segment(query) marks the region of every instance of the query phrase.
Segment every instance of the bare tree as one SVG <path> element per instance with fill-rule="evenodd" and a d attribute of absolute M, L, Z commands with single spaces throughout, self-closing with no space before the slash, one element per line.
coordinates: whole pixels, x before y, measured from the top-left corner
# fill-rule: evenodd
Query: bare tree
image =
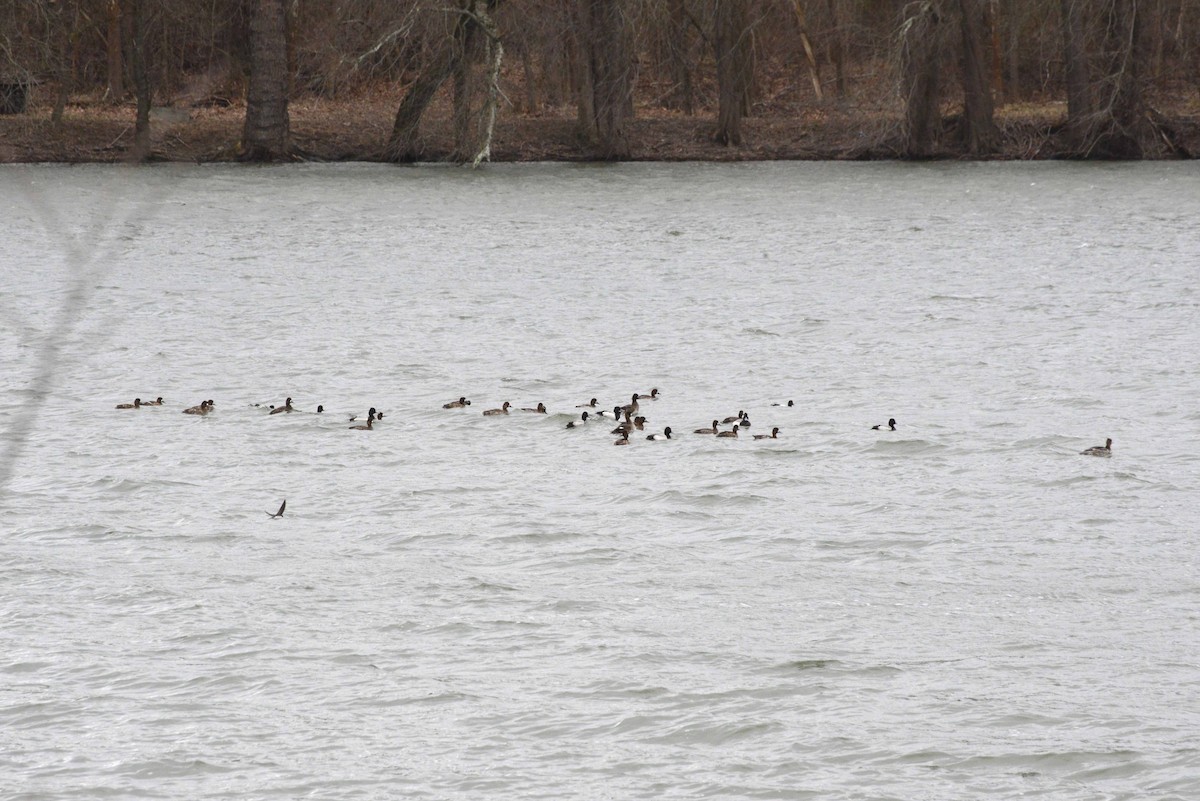
<path fill-rule="evenodd" d="M 247 161 L 277 161 L 290 158 L 290 126 L 288 105 L 291 83 L 288 62 L 288 12 L 284 0 L 256 0 L 250 21 L 250 69 L 240 159 Z"/>
<path fill-rule="evenodd" d="M 149 4 L 152 0 L 129 0 L 132 7 L 132 30 L 131 44 L 133 77 L 137 99 L 137 108 L 133 157 L 137 161 L 144 161 L 149 158 L 151 150 L 150 127 L 151 89 L 147 62 L 149 50 L 148 32 L 149 24 Z"/>
<path fill-rule="evenodd" d="M 935 0 L 922 0 L 908 5 L 901 31 L 902 84 L 905 110 L 901 150 L 909 158 L 928 158 L 933 155 L 935 137 L 940 124 L 939 98 L 940 94 L 943 13 L 939 2 Z"/>
<path fill-rule="evenodd" d="M 717 128 L 714 139 L 722 145 L 740 146 L 743 142 L 742 120 L 749 109 L 754 65 L 750 0 L 716 0 L 714 20 L 714 42 L 719 99 Z"/>
<path fill-rule="evenodd" d="M 988 37 L 985 17 L 987 0 L 958 0 L 958 8 L 962 43 L 961 50 L 962 80 L 964 104 L 962 139 L 970 155 L 980 155 L 993 152 L 997 146 L 998 133 L 993 116 L 994 108 L 990 82 L 988 76 Z"/>
<path fill-rule="evenodd" d="M 584 79 L 580 88 L 581 102 L 581 115 L 602 159 L 609 160 L 627 158 L 631 152 L 626 123 L 632 112 L 633 70 L 627 0 L 581 0 L 581 38 L 584 48 Z"/>

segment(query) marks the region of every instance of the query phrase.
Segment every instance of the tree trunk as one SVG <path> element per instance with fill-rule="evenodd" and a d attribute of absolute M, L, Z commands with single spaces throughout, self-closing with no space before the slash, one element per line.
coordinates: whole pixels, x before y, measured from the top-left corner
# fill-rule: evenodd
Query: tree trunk
<path fill-rule="evenodd" d="M 1084 0 L 1061 0 L 1061 12 L 1064 44 L 1064 68 L 1068 110 L 1067 123 L 1067 136 L 1073 147 L 1080 147 L 1086 137 L 1087 122 L 1093 111 L 1091 97 L 1088 65 L 1086 58 L 1086 33 L 1084 16 L 1080 3 Z"/>
<path fill-rule="evenodd" d="M 148 66 L 148 21 L 150 0 L 129 0 L 132 6 L 132 29 L 131 45 L 133 78 L 137 102 L 134 148 L 132 155 L 135 161 L 145 161 L 149 158 L 151 150 L 150 124 L 151 90 Z"/>
<path fill-rule="evenodd" d="M 1105 19 L 1107 68 L 1103 85 L 1107 91 L 1100 106 L 1106 111 L 1096 142 L 1096 153 L 1105 157 L 1140 159 L 1144 157 L 1148 145 L 1156 146 L 1155 135 L 1148 121 L 1143 82 L 1147 54 L 1146 13 L 1137 0 L 1111 0 Z"/>
<path fill-rule="evenodd" d="M 844 62 L 845 44 L 845 36 L 839 16 L 836 0 L 827 0 L 827 10 L 830 17 L 831 30 L 830 32 L 831 40 L 829 58 L 834 68 L 835 74 L 835 91 L 839 98 L 845 97 L 846 91 Z"/>
<path fill-rule="evenodd" d="M 718 119 L 715 140 L 722 145 L 739 146 L 743 143 L 742 120 L 748 108 L 753 59 L 751 37 L 749 26 L 749 0 L 716 0 L 714 23 L 714 43 L 718 89 Z"/>
<path fill-rule="evenodd" d="M 695 97 L 689 55 L 690 50 L 688 42 L 689 19 L 687 15 L 686 0 L 669 0 L 669 59 L 673 88 L 668 100 L 668 107 L 682 112 L 689 116 L 694 115 Z"/>
<path fill-rule="evenodd" d="M 122 10 L 120 0 L 109 0 L 106 7 L 107 31 L 106 47 L 107 51 L 107 90 L 109 102 L 118 103 L 123 99 L 125 93 L 124 84 L 124 64 L 122 44 L 121 26 Z"/>
<path fill-rule="evenodd" d="M 910 158 L 929 158 L 933 154 L 936 130 L 940 121 L 939 104 L 941 61 L 941 30 L 942 16 L 938 4 L 932 0 L 927 0 L 911 5 L 902 30 L 903 87 L 906 107 L 901 150 Z"/>
<path fill-rule="evenodd" d="M 460 162 L 472 157 L 475 151 L 474 138 L 471 123 L 471 100 L 473 95 L 474 77 L 472 62 L 475 54 L 466 52 L 466 41 L 458 41 L 465 51 L 456 54 L 453 75 L 453 102 L 454 160 Z"/>
<path fill-rule="evenodd" d="M 290 127 L 288 107 L 290 88 L 290 74 L 288 68 L 288 18 L 285 0 L 256 0 L 250 22 L 250 71 L 240 160 L 248 161 L 276 161 L 290 158 Z"/>
<path fill-rule="evenodd" d="M 605 160 L 617 160 L 629 157 L 630 147 L 626 124 L 632 110 L 633 64 L 627 14 L 627 0 L 582 0 L 585 27 L 584 33 L 591 93 L 592 126 L 599 157 Z"/>
<path fill-rule="evenodd" d="M 476 0 L 468 0 L 467 4 L 459 8 L 450 34 L 439 47 L 433 59 L 424 69 L 409 89 L 398 108 L 392 131 L 386 149 L 386 158 L 392 162 L 410 163 L 418 160 L 424 154 L 419 139 L 419 129 L 421 118 L 438 90 L 455 73 L 479 32 L 479 27 L 474 18 Z M 500 0 L 486 0 L 489 12 Z"/>
<path fill-rule="evenodd" d="M 985 0 L 959 0 L 962 47 L 962 80 L 964 97 L 963 140 L 968 152 L 974 156 L 994 152 L 998 138 L 998 131 L 995 125 L 993 115 L 994 108 L 988 75 L 988 35 L 985 20 Z"/>

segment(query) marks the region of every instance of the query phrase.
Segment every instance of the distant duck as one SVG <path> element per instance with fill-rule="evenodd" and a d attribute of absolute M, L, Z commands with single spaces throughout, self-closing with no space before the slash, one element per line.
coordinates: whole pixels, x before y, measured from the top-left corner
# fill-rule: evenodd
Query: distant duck
<path fill-rule="evenodd" d="M 638 393 L 633 393 L 631 403 L 620 408 L 626 413 L 635 414 L 639 409 L 638 401 L 640 397 Z"/>
<path fill-rule="evenodd" d="M 565 427 L 570 429 L 583 426 L 588 422 L 589 414 L 586 410 L 581 415 L 581 420 L 568 422 Z"/>
<path fill-rule="evenodd" d="M 116 405 L 115 409 L 139 409 L 143 404 L 140 398 L 136 398 L 133 403 L 128 403 L 120 404 Z"/>
<path fill-rule="evenodd" d="M 376 418 L 375 416 L 376 421 L 382 421 L 384 417 L 384 413 L 381 411 L 376 413 Z"/>
<path fill-rule="evenodd" d="M 744 414 L 739 422 L 739 426 L 743 429 L 751 427 L 751 422 L 749 418 L 748 414 Z"/>
<path fill-rule="evenodd" d="M 625 431 L 621 433 L 621 438 L 614 442 L 615 445 L 629 445 L 629 431 Z"/>
<path fill-rule="evenodd" d="M 614 434 L 625 434 L 627 435 L 632 428 L 632 423 L 628 422 L 622 422 L 609 433 Z"/>
<path fill-rule="evenodd" d="M 442 408 L 446 409 L 463 408 L 466 406 L 470 405 L 471 402 L 464 397 L 460 397 L 457 401 L 454 401 L 444 404 Z"/>
<path fill-rule="evenodd" d="M 652 441 L 670 440 L 672 431 L 671 427 L 666 427 L 662 434 L 652 434 L 646 437 L 647 440 Z"/>
<path fill-rule="evenodd" d="M 739 426 L 735 424 L 731 431 L 720 432 L 715 436 L 722 438 L 737 438 L 738 436 Z"/>
<path fill-rule="evenodd" d="M 539 402 L 536 408 L 532 408 L 526 407 L 522 408 L 521 411 L 538 413 L 545 414 L 548 412 L 544 404 Z"/>
<path fill-rule="evenodd" d="M 368 419 L 374 419 L 376 416 L 376 407 L 370 407 L 368 414 Z M 349 417 L 349 422 L 355 422 L 357 419 L 357 414 L 356 414 Z"/>
<path fill-rule="evenodd" d="M 653 388 L 648 395 L 638 395 L 642 399 L 658 400 L 659 391 L 657 388 Z"/>
<path fill-rule="evenodd" d="M 639 416 L 633 419 L 633 425 L 636 430 L 644 430 L 644 425 L 647 419 L 643 416 Z"/>
<path fill-rule="evenodd" d="M 288 397 L 285 402 L 284 406 L 271 409 L 272 410 L 268 413 L 272 415 L 280 413 L 290 413 L 295 410 L 292 405 L 292 398 Z"/>
<path fill-rule="evenodd" d="M 204 400 L 198 406 L 189 407 L 181 412 L 185 414 L 200 415 L 207 415 L 212 408 L 213 404 L 213 400 Z"/>
<path fill-rule="evenodd" d="M 772 429 L 771 435 L 764 434 L 754 435 L 754 440 L 771 439 L 777 439 L 780 429 L 776 427 Z"/>
<path fill-rule="evenodd" d="M 482 414 L 486 416 L 499 415 L 508 415 L 511 404 L 507 401 L 503 403 L 501 408 L 485 410 Z"/>
<path fill-rule="evenodd" d="M 1087 449 L 1081 452 L 1081 455 L 1085 455 L 1103 457 L 1111 457 L 1112 453 L 1112 438 L 1107 438 L 1105 446 L 1095 446 Z"/>
<path fill-rule="evenodd" d="M 367 423 L 364 425 L 357 425 L 348 427 L 351 430 L 373 430 L 373 424 L 375 419 L 374 414 L 370 414 Z"/>
<path fill-rule="evenodd" d="M 605 410 L 596 413 L 596 416 L 603 418 L 617 419 L 621 417 L 621 406 L 614 406 L 612 412 Z"/>
<path fill-rule="evenodd" d="M 144 402 L 140 405 L 145 406 L 163 406 L 163 399 L 160 395 L 155 401 Z"/>
<path fill-rule="evenodd" d="M 578 405 L 574 408 L 594 408 L 597 406 L 598 400 L 597 398 L 592 398 L 589 403 L 585 404 Z"/>
<path fill-rule="evenodd" d="M 744 411 L 740 410 L 736 416 L 730 416 L 725 418 L 721 420 L 721 424 L 738 423 L 746 414 Z"/>
<path fill-rule="evenodd" d="M 316 413 L 321 414 L 324 410 L 323 405 L 318 405 L 316 412 Z"/>
<path fill-rule="evenodd" d="M 776 407 L 784 405 L 790 407 L 794 406 L 794 400 L 787 400 L 786 404 L 774 403 L 773 402 L 772 406 Z"/>
<path fill-rule="evenodd" d="M 893 418 L 889 418 L 887 425 L 888 429 L 893 431 L 897 430 L 896 427 L 896 420 Z M 883 428 L 883 424 L 880 424 L 872 426 L 872 430 L 880 430 Z"/>
<path fill-rule="evenodd" d="M 693 433 L 700 434 L 718 434 L 718 428 L 719 422 L 714 419 L 712 423 L 712 427 L 708 428 L 696 429 Z"/>

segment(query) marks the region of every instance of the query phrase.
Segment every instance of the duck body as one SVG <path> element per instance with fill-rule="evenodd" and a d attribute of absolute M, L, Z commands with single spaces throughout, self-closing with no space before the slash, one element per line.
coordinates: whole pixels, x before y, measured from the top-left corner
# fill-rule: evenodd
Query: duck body
<path fill-rule="evenodd" d="M 635 414 L 639 409 L 638 401 L 640 396 L 638 393 L 633 393 L 631 403 L 621 407 L 621 410 L 629 414 Z"/>
<path fill-rule="evenodd" d="M 671 439 L 672 429 L 667 426 L 661 434 L 652 434 L 646 437 L 647 440 L 652 441 L 659 441 Z"/>
<path fill-rule="evenodd" d="M 580 420 L 568 422 L 565 427 L 569 429 L 580 427 L 584 425 L 588 422 L 589 414 L 587 411 L 583 412 Z"/>
<path fill-rule="evenodd" d="M 470 401 L 464 397 L 460 397 L 457 401 L 454 401 L 444 404 L 442 408 L 446 409 L 463 408 L 470 405 Z"/>
<path fill-rule="evenodd" d="M 693 433 L 700 434 L 710 434 L 714 435 L 718 434 L 718 428 L 719 422 L 714 419 L 711 428 L 697 429 Z"/>
<path fill-rule="evenodd" d="M 204 400 L 198 406 L 189 407 L 181 412 L 185 414 L 200 415 L 207 415 L 211 411 L 213 404 L 213 400 Z"/>
<path fill-rule="evenodd" d="M 1112 438 L 1107 438 L 1105 446 L 1095 446 L 1087 449 L 1081 452 L 1081 455 L 1085 455 L 1101 457 L 1111 457 L 1112 453 Z"/>
<path fill-rule="evenodd" d="M 284 406 L 271 409 L 272 410 L 268 413 L 272 415 L 282 413 L 290 413 L 294 410 L 292 404 L 292 398 L 288 397 L 285 402 Z"/>
<path fill-rule="evenodd" d="M 366 430 L 368 431 L 373 430 L 374 416 L 370 415 L 365 425 L 357 425 L 348 427 L 351 430 Z"/>
<path fill-rule="evenodd" d="M 501 408 L 485 410 L 482 414 L 486 416 L 501 415 L 508 415 L 511 404 L 507 401 L 503 403 Z"/>
<path fill-rule="evenodd" d="M 163 406 L 163 399 L 160 395 L 155 401 L 148 401 L 141 404 L 143 406 Z"/>
<path fill-rule="evenodd" d="M 730 416 L 725 418 L 720 421 L 721 424 L 738 423 L 747 415 L 744 411 L 740 410 L 736 416 Z"/>
<path fill-rule="evenodd" d="M 136 398 L 134 402 L 130 404 L 130 403 L 119 404 L 114 408 L 119 409 L 138 409 L 144 405 L 140 399 L 141 398 Z"/>
<path fill-rule="evenodd" d="M 522 408 L 521 411 L 538 413 L 542 414 L 546 414 L 547 410 L 544 404 L 539 402 L 536 408 L 532 408 L 526 407 Z"/>
<path fill-rule="evenodd" d="M 764 434 L 753 435 L 755 440 L 770 439 L 777 439 L 780 430 L 778 427 L 774 427 L 770 435 Z"/>
<path fill-rule="evenodd" d="M 622 432 L 621 438 L 615 441 L 614 445 L 629 445 L 629 436 L 628 431 Z"/>
<path fill-rule="evenodd" d="M 575 408 L 594 408 L 597 406 L 598 400 L 597 398 L 592 398 L 589 403 L 577 405 Z"/>
<path fill-rule="evenodd" d="M 718 433 L 716 437 L 723 438 L 738 438 L 739 425 L 735 424 L 732 429 L 733 430 Z"/>
<path fill-rule="evenodd" d="M 886 425 L 888 430 L 896 431 L 896 422 L 894 418 L 889 418 L 889 419 Z M 881 430 L 884 428 L 884 424 L 880 424 L 872 426 L 872 430 Z"/>

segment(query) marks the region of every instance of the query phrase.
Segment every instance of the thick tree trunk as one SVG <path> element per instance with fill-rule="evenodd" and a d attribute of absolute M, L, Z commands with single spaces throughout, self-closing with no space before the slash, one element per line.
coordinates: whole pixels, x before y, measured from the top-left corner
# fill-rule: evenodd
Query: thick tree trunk
<path fill-rule="evenodd" d="M 941 35 L 942 15 L 938 4 L 932 0 L 927 0 L 910 5 L 909 15 L 904 24 L 902 35 L 903 87 L 906 107 L 901 150 L 910 158 L 927 158 L 933 155 L 936 131 L 940 121 L 939 101 L 941 62 Z"/>
<path fill-rule="evenodd" d="M 150 122 L 149 115 L 152 96 L 147 62 L 148 58 L 148 22 L 150 0 L 130 0 L 132 7 L 132 30 L 131 45 L 133 78 L 137 102 L 133 156 L 136 161 L 144 161 L 149 158 L 151 150 Z"/>
<path fill-rule="evenodd" d="M 461 41 L 464 51 L 456 55 L 453 76 L 453 102 L 454 160 L 461 162 L 473 156 L 475 151 L 475 145 L 472 127 L 471 101 L 474 91 L 474 75 L 472 62 L 474 54 L 465 52 L 466 43 Z"/>
<path fill-rule="evenodd" d="M 845 97 L 846 90 L 844 60 L 845 46 L 845 34 L 841 23 L 836 0 L 827 0 L 827 11 L 830 17 L 831 30 L 830 34 L 831 38 L 829 57 L 835 72 L 835 90 L 838 97 Z"/>
<path fill-rule="evenodd" d="M 250 72 L 240 159 L 246 161 L 276 161 L 290 158 L 290 128 L 288 106 L 290 90 L 290 75 L 288 67 L 288 19 L 285 0 L 255 0 L 250 23 Z"/>
<path fill-rule="evenodd" d="M 1104 20 L 1107 33 L 1106 50 L 1106 75 L 1102 85 L 1107 90 L 1101 100 L 1104 117 L 1095 143 L 1097 154 L 1107 157 L 1140 159 L 1144 157 L 1148 145 L 1157 150 L 1155 133 L 1148 120 L 1143 83 L 1147 57 L 1146 12 L 1138 0 L 1111 0 Z"/>
<path fill-rule="evenodd" d="M 753 66 L 749 0 L 716 0 L 714 23 L 714 42 L 718 88 L 718 121 L 714 138 L 718 143 L 728 146 L 739 146 L 743 143 L 742 120 L 748 110 Z"/>
<path fill-rule="evenodd" d="M 599 157 L 606 160 L 616 160 L 629 157 L 630 149 L 626 122 L 632 111 L 633 65 L 627 10 L 627 0 L 582 0 L 585 26 L 584 39 L 587 50 L 588 75 L 591 92 L 591 124 Z"/>
<path fill-rule="evenodd" d="M 106 7 L 107 33 L 106 45 L 107 53 L 107 90 L 109 102 L 118 103 L 123 99 L 125 93 L 124 84 L 124 65 L 122 39 L 122 10 L 120 0 L 109 0 Z"/>
<path fill-rule="evenodd" d="M 988 75 L 988 36 L 985 18 L 985 0 L 958 0 L 962 41 L 962 79 L 964 98 L 963 141 L 970 155 L 980 155 L 994 152 L 998 139 L 998 131 L 994 122 L 994 108 Z"/>

